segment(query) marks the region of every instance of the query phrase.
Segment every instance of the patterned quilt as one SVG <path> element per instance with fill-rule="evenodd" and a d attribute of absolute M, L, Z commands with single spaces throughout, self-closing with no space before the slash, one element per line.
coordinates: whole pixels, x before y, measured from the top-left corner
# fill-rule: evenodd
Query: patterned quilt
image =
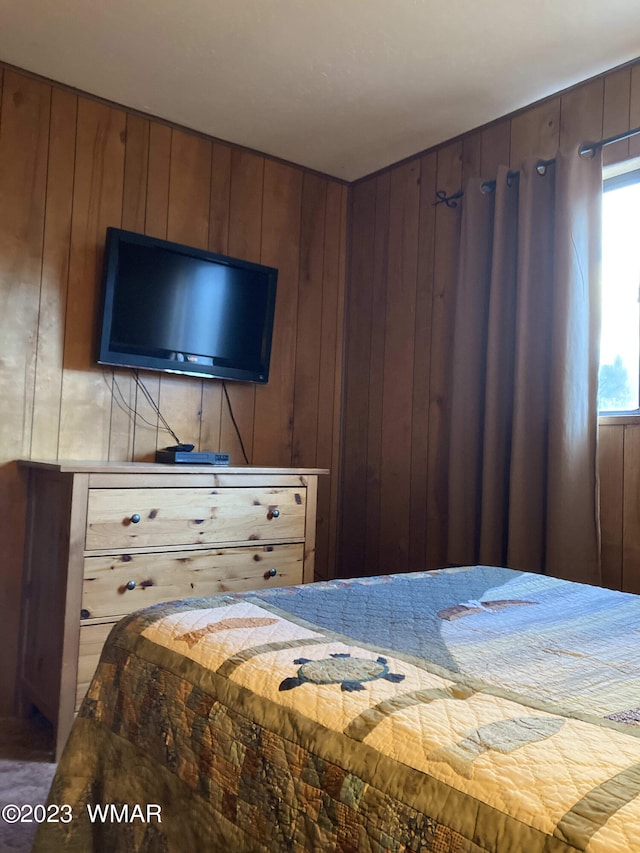
<path fill-rule="evenodd" d="M 34 851 L 153 853 L 261 852 L 414 853 L 567 853 L 633 853 L 640 849 L 640 597 L 507 569 L 471 567 L 328 583 L 178 602 L 141 611 L 118 624 L 112 633 L 57 770 L 49 803 L 67 807 L 68 820 L 40 825 Z"/>

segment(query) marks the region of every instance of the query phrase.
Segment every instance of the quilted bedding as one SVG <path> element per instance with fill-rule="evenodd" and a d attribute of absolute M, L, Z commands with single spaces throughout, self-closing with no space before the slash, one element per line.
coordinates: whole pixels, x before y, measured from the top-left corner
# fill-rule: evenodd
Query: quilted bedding
<path fill-rule="evenodd" d="M 468 567 L 188 600 L 146 609 L 122 621 L 112 633 L 57 770 L 49 803 L 71 805 L 73 820 L 40 825 L 34 851 L 176 852 L 235 851 L 375 853 L 408 851 L 522 853 L 632 853 L 640 850 L 640 597 L 493 567 Z M 105 820 L 95 808 L 114 805 Z"/>

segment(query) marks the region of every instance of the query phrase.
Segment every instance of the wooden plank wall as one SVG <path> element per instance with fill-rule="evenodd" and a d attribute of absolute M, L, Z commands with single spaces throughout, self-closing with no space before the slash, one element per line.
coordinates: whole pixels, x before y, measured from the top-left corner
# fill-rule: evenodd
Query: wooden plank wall
<path fill-rule="evenodd" d="M 640 594 L 640 426 L 631 419 L 616 419 L 609 417 L 604 419 L 600 429 L 600 473 L 603 586 Z"/>
<path fill-rule="evenodd" d="M 0 401 L 0 540 L 2 544 L 0 587 L 0 714 L 6 713 L 12 702 L 20 597 L 24 504 L 23 483 L 15 461 L 19 458 L 118 460 L 151 460 L 156 448 L 173 443 L 127 370 L 107 370 L 94 365 L 94 346 L 105 230 L 109 224 L 276 266 L 280 271 L 270 381 L 267 386 L 228 382 L 228 389 L 250 461 L 259 465 L 327 466 L 334 473 L 320 482 L 316 564 L 320 578 L 333 574 L 336 545 L 347 197 L 344 183 L 143 117 L 0 65 Z M 219 381 L 148 373 L 143 380 L 179 439 L 203 449 L 228 451 L 239 464 L 243 460 Z"/>
<path fill-rule="evenodd" d="M 434 207 L 437 189 L 453 195 L 471 174 L 492 179 L 500 163 L 515 169 L 528 157 L 552 158 L 559 148 L 570 150 L 586 140 L 598 140 L 640 125 L 640 62 L 606 74 L 354 184 L 350 204 L 350 249 L 348 273 L 341 522 L 339 575 L 354 576 L 437 567 L 446 564 L 448 430 L 449 426 L 449 370 L 461 208 Z M 640 428 L 638 422 L 609 424 L 601 432 L 601 488 L 604 584 L 640 592 Z M 604 148 L 605 163 L 640 155 L 639 138 Z"/>

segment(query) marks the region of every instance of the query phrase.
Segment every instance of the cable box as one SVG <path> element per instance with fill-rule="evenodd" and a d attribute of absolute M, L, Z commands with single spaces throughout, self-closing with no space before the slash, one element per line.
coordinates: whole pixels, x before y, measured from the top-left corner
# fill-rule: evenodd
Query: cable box
<path fill-rule="evenodd" d="M 156 451 L 155 458 L 156 462 L 168 464 L 207 464 L 219 466 L 228 466 L 230 463 L 230 454 L 218 452 L 196 451 L 181 451 L 166 449 Z"/>

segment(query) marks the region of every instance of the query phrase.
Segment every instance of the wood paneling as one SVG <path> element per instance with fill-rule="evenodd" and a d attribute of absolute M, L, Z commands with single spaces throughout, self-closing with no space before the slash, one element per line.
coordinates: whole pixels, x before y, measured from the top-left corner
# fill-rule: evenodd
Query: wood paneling
<path fill-rule="evenodd" d="M 593 141 L 640 125 L 640 62 L 578 86 L 407 161 L 356 183 L 352 189 L 344 383 L 346 388 L 344 408 L 340 574 L 364 576 L 387 571 L 427 569 L 447 564 L 446 535 L 451 332 L 456 289 L 460 207 L 434 206 L 437 189 L 454 195 L 471 175 L 492 179 L 501 163 L 517 170 L 526 158 L 553 159 L 559 147 L 572 153 L 584 141 Z M 603 582 L 609 586 L 640 591 L 640 439 L 640 426 L 626 425 L 604 426 L 601 435 L 602 544 Z M 399 251 L 397 177 L 415 168 L 421 172 L 418 228 L 411 215 L 402 222 L 402 247 Z M 636 139 L 606 150 L 605 162 L 640 154 L 640 141 Z M 407 288 L 406 272 L 417 257 L 415 289 Z M 381 370 L 384 374 L 384 394 L 379 387 Z M 412 351 L 412 370 L 406 374 Z"/>
<path fill-rule="evenodd" d="M 147 197 L 147 178 L 149 167 L 149 144 L 150 122 L 138 116 L 128 115 L 126 121 L 126 142 L 121 224 L 123 229 L 144 233 L 146 217 Z"/>
<path fill-rule="evenodd" d="M 294 465 L 304 465 L 306 459 L 315 456 L 318 437 L 320 360 L 321 350 L 322 322 L 318 323 L 318 318 L 322 316 L 324 234 L 326 219 L 326 181 L 315 175 L 305 175 L 303 180 L 300 243 L 299 288 L 300 304 L 298 308 L 294 388 L 295 417 L 293 428 L 292 460 Z"/>
<path fill-rule="evenodd" d="M 77 97 L 67 92 L 53 89 L 52 93 L 45 215 L 37 349 L 37 368 L 35 380 L 33 421 L 30 454 L 42 458 L 55 458 L 57 454 L 63 370 L 64 336 L 64 319 L 66 312 L 75 156 Z"/>
<path fill-rule="evenodd" d="M 371 285 L 371 332 L 369 352 L 368 404 L 366 459 L 365 556 L 367 564 L 377 573 L 379 566 L 381 499 L 382 430 L 382 410 L 384 397 L 385 329 L 387 322 L 387 291 L 388 285 L 390 196 L 391 192 L 391 172 L 379 176 L 376 181 L 375 224 L 373 255 L 374 273 Z"/>
<path fill-rule="evenodd" d="M 607 425 L 599 427 L 599 460 L 601 507 L 601 533 L 602 577 L 603 585 L 616 589 L 622 589 L 623 498 L 624 480 L 623 472 L 624 456 L 624 440 L 625 426 Z"/>
<path fill-rule="evenodd" d="M 462 176 L 461 183 L 463 187 L 469 178 L 481 174 L 482 168 L 482 158 L 483 136 L 481 130 L 467 134 L 462 141 Z"/>
<path fill-rule="evenodd" d="M 640 127 L 640 62 L 631 67 L 630 94 L 629 119 L 629 129 Z M 640 135 L 629 139 L 629 157 L 640 157 Z"/>
<path fill-rule="evenodd" d="M 320 342 L 320 354 L 316 456 L 316 465 L 328 468 L 334 475 L 330 478 L 322 477 L 318 483 L 315 570 L 317 579 L 330 578 L 335 571 L 340 469 L 340 440 L 342 421 L 342 334 L 344 315 L 346 240 L 347 204 L 347 188 L 330 181 L 327 186 L 325 205 L 325 234 L 323 260 L 322 334 Z"/>
<path fill-rule="evenodd" d="M 424 565 L 426 561 L 427 495 L 428 475 L 431 338 L 433 302 L 436 207 L 432 204 L 437 187 L 437 154 L 431 153 L 421 158 L 419 226 L 414 347 L 412 413 L 410 527 L 409 566 Z"/>
<path fill-rule="evenodd" d="M 126 117 L 124 112 L 89 99 L 79 98 L 78 108 L 68 287 L 64 333 L 63 375 L 58 450 L 58 458 L 79 459 L 109 459 L 112 393 L 111 380 L 113 372 L 89 369 L 95 360 L 95 328 L 100 296 L 101 267 L 104 250 L 105 231 L 107 226 L 120 227 L 123 191 Z"/>
<path fill-rule="evenodd" d="M 350 200 L 349 285 L 346 295 L 346 306 L 344 399 L 343 456 L 341 483 L 341 504 L 342 510 L 337 562 L 341 576 L 362 575 L 365 567 L 364 556 L 366 546 L 367 458 L 370 357 L 372 316 L 370 283 L 373 279 L 377 180 L 373 178 L 360 183 L 353 189 Z"/>
<path fill-rule="evenodd" d="M 511 130 L 511 123 L 505 120 L 494 124 L 485 129 L 482 134 L 481 165 L 480 173 L 484 175 L 496 175 L 498 166 L 508 164 L 510 160 Z"/>
<path fill-rule="evenodd" d="M 613 427 L 609 429 L 624 430 L 623 468 L 622 475 L 622 572 L 621 588 L 626 592 L 640 593 L 640 426 L 625 425 L 624 427 Z"/>
<path fill-rule="evenodd" d="M 255 423 L 261 427 L 253 430 L 253 460 L 255 464 L 290 465 L 292 456 L 296 352 L 296 331 L 298 314 L 299 280 L 300 233 L 302 188 L 302 171 L 293 167 L 266 159 L 264 177 L 261 263 L 278 268 L 278 290 L 271 355 L 272 368 L 268 385 L 257 385 L 255 393 Z M 319 342 L 308 339 L 308 347 L 318 349 Z M 315 377 L 316 394 L 318 383 Z"/>
<path fill-rule="evenodd" d="M 232 150 L 230 146 L 215 142 L 213 145 L 211 169 L 211 180 L 208 247 L 210 251 L 226 254 L 228 250 L 231 168 L 231 158 Z"/>
<path fill-rule="evenodd" d="M 631 82 L 631 71 L 628 67 L 609 75 L 604 82 L 603 127 L 602 131 L 605 138 L 616 135 L 629 129 Z M 629 158 L 629 140 L 622 140 L 604 148 L 602 157 L 604 166 L 613 163 Z"/>
<path fill-rule="evenodd" d="M 0 436 L 3 448 L 10 448 L 16 454 L 29 452 L 33 417 L 33 401 L 36 371 L 36 347 L 39 313 L 47 167 L 48 131 L 51 95 L 46 86 L 33 80 L 24 80 L 13 72 L 5 71 L 0 125 L 2 130 L 0 138 L 0 255 L 3 260 L 0 272 L 0 334 L 3 370 L 0 374 L 0 397 L 3 402 L 3 414 L 0 420 Z"/>
<path fill-rule="evenodd" d="M 460 220 L 460 206 L 453 209 L 440 204 L 436 209 L 434 264 L 434 283 L 432 295 L 432 318 L 430 342 L 429 432 L 426 525 L 426 562 L 429 567 L 446 563 L 447 497 L 448 444 L 450 402 L 449 396 L 450 378 L 450 352 L 452 343 Z M 462 143 L 458 142 L 444 147 L 437 152 L 436 180 L 438 187 L 460 187 L 462 182 Z"/>
<path fill-rule="evenodd" d="M 560 110 L 560 127 L 559 148 L 566 153 L 574 153 L 584 141 L 594 141 L 603 138 L 604 88 L 604 80 L 600 78 L 589 82 L 570 91 L 562 96 Z"/>
<path fill-rule="evenodd" d="M 512 119 L 510 123 L 510 165 L 515 169 L 526 159 L 530 157 L 549 159 L 553 157 L 558 149 L 560 121 L 560 98 L 554 98 L 521 113 Z"/>
<path fill-rule="evenodd" d="M 2 612 L 0 623 L 0 694 L 11 696 L 15 669 L 20 591 L 25 492 L 15 464 L 9 464 L 11 460 L 29 452 L 34 411 L 34 390 L 37 385 L 36 345 L 38 338 L 48 147 L 51 101 L 51 90 L 44 84 L 5 70 L 2 81 L 2 100 L 0 112 L 0 340 L 3 344 L 0 359 L 0 398 L 2 402 L 0 421 L 0 517 L 2 550 L 0 580 Z"/>
<path fill-rule="evenodd" d="M 384 356 L 382 366 L 382 396 L 380 434 L 380 486 L 381 502 L 378 527 L 380 568 L 384 572 L 407 570 L 408 564 L 410 519 L 412 408 L 417 261 L 417 240 L 419 220 L 419 192 L 420 162 L 415 160 L 391 171 L 389 194 L 389 229 L 386 282 L 387 286 L 384 334 Z M 384 496 L 393 494 L 394 499 L 388 502 Z"/>
<path fill-rule="evenodd" d="M 106 226 L 122 227 L 280 268 L 270 383 L 258 389 L 248 383 L 226 383 L 248 454 L 268 465 L 290 465 L 295 457 L 311 467 L 321 463 L 333 470 L 319 492 L 318 575 L 331 578 L 335 559 L 340 439 L 347 188 L 343 183 L 114 107 L 0 65 L 0 340 L 0 392 L 4 409 L 0 422 L 0 534 L 3 544 L 0 590 L 0 713 L 9 713 L 13 695 L 22 563 L 24 485 L 12 459 L 28 458 L 150 461 L 157 447 L 175 443 L 128 370 L 102 368 L 95 364 L 95 333 L 101 295 L 101 272 Z M 229 451 L 235 464 L 243 461 L 220 382 L 142 372 L 140 377 L 178 437 L 203 449 Z"/>

